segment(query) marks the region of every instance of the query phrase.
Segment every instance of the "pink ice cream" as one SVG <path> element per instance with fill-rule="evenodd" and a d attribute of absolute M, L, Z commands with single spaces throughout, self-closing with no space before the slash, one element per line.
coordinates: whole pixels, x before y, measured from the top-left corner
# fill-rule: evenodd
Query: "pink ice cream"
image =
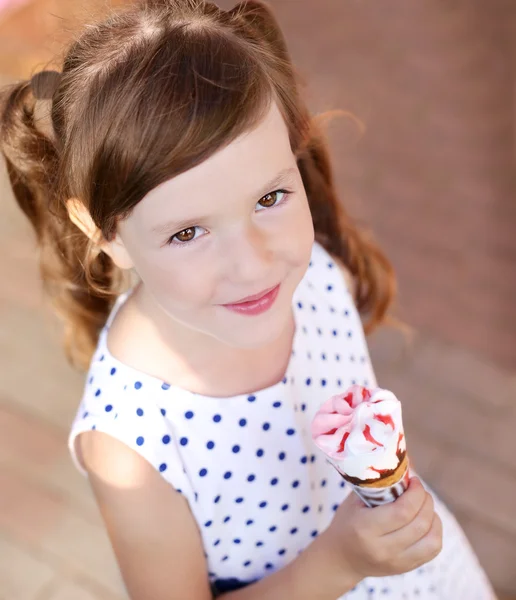
<path fill-rule="evenodd" d="M 354 480 L 369 481 L 380 478 L 398 467 L 406 452 L 406 447 L 402 419 L 401 404 L 392 392 L 379 388 L 369 389 L 356 385 L 350 388 L 343 394 L 334 396 L 324 403 L 315 416 L 312 423 L 312 437 L 315 443 L 327 456 L 332 464 L 346 477 Z"/>

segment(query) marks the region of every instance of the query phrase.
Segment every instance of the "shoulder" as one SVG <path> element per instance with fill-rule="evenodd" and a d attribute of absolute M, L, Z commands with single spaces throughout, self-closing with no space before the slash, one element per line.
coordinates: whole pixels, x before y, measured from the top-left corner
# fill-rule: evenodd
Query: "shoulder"
<path fill-rule="evenodd" d="M 326 262 L 328 266 L 335 267 L 341 277 L 342 277 L 344 285 L 353 297 L 356 290 L 356 283 L 351 273 L 342 260 L 342 259 L 328 252 L 321 243 L 316 241 L 314 244 L 312 255 L 312 262 Z"/>
<path fill-rule="evenodd" d="M 339 258 L 332 257 L 344 280 L 347 288 L 353 297 L 355 293 L 355 286 L 356 286 L 354 278 L 349 270 Z"/>

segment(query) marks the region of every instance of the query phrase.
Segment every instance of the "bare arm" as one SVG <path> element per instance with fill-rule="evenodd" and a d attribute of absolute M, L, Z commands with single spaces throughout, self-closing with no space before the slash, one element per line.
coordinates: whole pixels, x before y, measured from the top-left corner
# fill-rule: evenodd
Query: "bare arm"
<path fill-rule="evenodd" d="M 115 553 L 129 596 L 133 600 L 212 600 L 200 532 L 186 500 L 165 481 L 145 459 L 112 437 L 97 431 L 83 433 L 78 440 L 78 449 L 83 463 L 89 474 L 89 479 Z M 297 559 L 281 570 L 243 589 L 219 596 L 231 600 L 276 600 L 293 597 L 297 600 L 334 600 L 354 586 L 358 582 L 351 577 L 335 576 L 335 568 L 330 571 L 323 533 Z"/>

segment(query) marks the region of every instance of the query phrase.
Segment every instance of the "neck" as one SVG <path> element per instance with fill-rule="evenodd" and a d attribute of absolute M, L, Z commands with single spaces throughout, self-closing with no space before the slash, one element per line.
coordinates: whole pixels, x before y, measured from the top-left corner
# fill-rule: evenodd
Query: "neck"
<path fill-rule="evenodd" d="M 295 330 L 295 322 L 293 316 L 287 322 L 279 338 L 259 348 L 250 349 L 233 347 L 200 331 L 194 330 L 170 318 L 145 292 L 144 286 L 139 285 L 133 295 L 133 306 L 131 310 L 136 312 L 134 321 L 139 323 L 137 337 L 139 347 L 152 349 L 143 359 L 145 363 L 145 371 L 157 377 L 187 390 L 207 396 L 232 396 L 267 388 L 281 380 L 289 362 Z"/>

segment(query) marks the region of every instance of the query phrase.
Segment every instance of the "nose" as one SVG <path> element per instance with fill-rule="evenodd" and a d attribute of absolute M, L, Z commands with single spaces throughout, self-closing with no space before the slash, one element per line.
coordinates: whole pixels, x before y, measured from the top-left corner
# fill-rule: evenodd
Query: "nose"
<path fill-rule="evenodd" d="M 233 284 L 246 284 L 253 283 L 257 285 L 275 283 L 270 281 L 271 268 L 273 261 L 273 253 L 270 242 L 265 234 L 256 227 L 251 224 L 246 229 L 234 234 L 227 243 L 226 248 L 225 264 L 227 265 L 226 276 Z M 260 291 L 253 288 L 253 291 Z"/>

